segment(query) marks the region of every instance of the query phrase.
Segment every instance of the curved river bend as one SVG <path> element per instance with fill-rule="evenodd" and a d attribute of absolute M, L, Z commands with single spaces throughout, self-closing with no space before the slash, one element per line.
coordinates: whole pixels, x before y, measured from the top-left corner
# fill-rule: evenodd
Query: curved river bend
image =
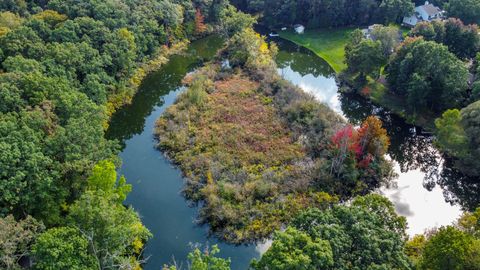
<path fill-rule="evenodd" d="M 215 55 L 222 44 L 221 38 L 212 36 L 192 43 L 185 55 L 173 56 L 168 64 L 150 75 L 144 80 L 138 93 L 134 98 L 132 104 L 118 111 L 113 117 L 107 134 L 107 138 L 118 139 L 124 148 L 120 155 L 123 165 L 119 170 L 133 186 L 133 190 L 127 199 L 127 204 L 131 204 L 140 214 L 144 223 L 150 230 L 154 236 L 146 245 L 145 256 L 149 258 L 144 270 L 161 269 L 163 265 L 174 261 L 185 266 L 187 254 L 196 243 L 212 245 L 218 243 L 221 250 L 219 256 L 232 259 L 232 269 L 238 270 L 247 268 L 251 259 L 259 256 L 267 248 L 268 244 L 260 244 L 256 246 L 236 246 L 220 243 L 217 239 L 208 237 L 208 227 L 196 225 L 197 208 L 189 206 L 180 193 L 183 183 L 181 172 L 170 163 L 154 146 L 153 130 L 155 121 L 167 107 L 173 103 L 176 97 L 182 90 L 181 81 L 184 76 Z M 277 59 L 280 74 L 327 104 L 354 124 L 358 124 L 367 116 L 371 114 L 379 115 L 385 123 L 392 140 L 392 149 L 389 154 L 397 163 L 397 171 L 400 176 L 397 188 L 381 190 L 395 203 L 398 212 L 408 218 L 410 234 L 420 233 L 428 227 L 450 224 L 461 213 L 459 208 L 445 203 L 441 188 L 435 188 L 429 193 L 422 185 L 425 173 L 438 166 L 438 161 L 429 138 L 418 134 L 414 128 L 405 124 L 399 119 L 357 98 L 339 95 L 332 69 L 323 61 L 308 51 L 286 41 L 276 40 L 280 50 Z"/>

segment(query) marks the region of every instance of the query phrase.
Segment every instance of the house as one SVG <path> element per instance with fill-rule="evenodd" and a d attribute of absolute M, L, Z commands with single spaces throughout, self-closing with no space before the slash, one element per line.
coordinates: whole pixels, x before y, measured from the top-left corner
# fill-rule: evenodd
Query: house
<path fill-rule="evenodd" d="M 403 22 L 402 24 L 406 26 L 412 27 L 416 26 L 416 24 L 423 21 L 430 22 L 430 21 L 443 18 L 445 12 L 441 9 L 426 1 L 424 5 L 419 6 L 415 7 L 415 10 L 413 15 L 404 17 Z"/>
<path fill-rule="evenodd" d="M 305 27 L 304 26 L 300 24 L 298 24 L 294 25 L 294 27 L 295 32 L 297 32 L 299 34 L 303 34 L 305 29 Z"/>
<path fill-rule="evenodd" d="M 403 41 L 403 34 L 401 30 L 395 27 L 390 27 L 388 31 L 389 31 L 388 38 L 391 38 L 391 46 L 390 51 L 387 52 L 390 53 L 390 54 L 394 52 L 394 49 L 397 45 L 398 44 Z M 376 36 L 375 29 L 382 27 L 384 26 L 380 24 L 372 24 L 374 25 L 371 25 L 367 28 L 361 30 L 365 39 L 369 39 L 370 40 L 375 41 L 379 38 Z M 396 30 L 396 37 L 393 32 L 391 32 Z"/>
<path fill-rule="evenodd" d="M 371 34 L 376 27 L 380 27 L 383 25 L 379 24 L 372 24 L 374 25 L 370 25 L 368 28 L 364 29 L 361 30 L 363 34 L 366 39 L 372 39 Z"/>

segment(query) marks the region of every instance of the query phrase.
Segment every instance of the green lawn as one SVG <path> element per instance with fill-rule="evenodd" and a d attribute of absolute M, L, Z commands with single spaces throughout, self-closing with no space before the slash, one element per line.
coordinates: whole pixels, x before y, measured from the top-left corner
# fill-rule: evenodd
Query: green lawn
<path fill-rule="evenodd" d="M 346 68 L 344 61 L 345 57 L 345 53 L 344 48 L 350 33 L 356 28 L 339 28 L 335 29 L 328 29 L 306 30 L 304 34 L 298 34 L 292 31 L 279 31 L 280 37 L 291 41 L 310 50 L 323 59 L 338 73 Z"/>

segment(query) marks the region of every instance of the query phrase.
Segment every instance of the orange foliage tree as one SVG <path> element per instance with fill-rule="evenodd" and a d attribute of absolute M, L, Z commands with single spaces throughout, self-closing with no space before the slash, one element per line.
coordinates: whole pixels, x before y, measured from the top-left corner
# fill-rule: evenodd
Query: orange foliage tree
<path fill-rule="evenodd" d="M 335 150 L 336 148 L 336 154 L 332 161 L 331 172 L 332 174 L 338 172 L 347 158 L 350 156 L 355 158 L 357 168 L 367 168 L 372 161 L 383 156 L 387 151 L 390 144 L 390 140 L 385 129 L 382 126 L 382 121 L 374 116 L 369 116 L 362 124 L 360 128 L 356 129 L 349 125 L 337 131 L 332 138 L 332 143 Z"/>
<path fill-rule="evenodd" d="M 197 8 L 196 10 L 195 17 L 195 30 L 197 34 L 200 34 L 206 31 L 207 29 L 207 27 L 205 23 L 204 22 L 204 17 L 201 12 L 200 9 Z"/>

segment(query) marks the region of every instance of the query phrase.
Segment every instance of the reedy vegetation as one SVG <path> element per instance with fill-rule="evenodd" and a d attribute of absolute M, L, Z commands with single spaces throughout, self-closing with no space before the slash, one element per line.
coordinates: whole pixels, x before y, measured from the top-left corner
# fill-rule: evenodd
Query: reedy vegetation
<path fill-rule="evenodd" d="M 194 202 L 203 201 L 200 216 L 201 221 L 210 223 L 213 233 L 230 242 L 241 243 L 264 238 L 288 222 L 303 208 L 316 205 L 323 208 L 338 199 L 346 200 L 355 195 L 364 194 L 389 182 L 393 177 L 391 164 L 383 157 L 389 144 L 388 138 L 378 119 L 371 117 L 358 129 L 348 125 L 328 107 L 281 78 L 277 73 L 273 59 L 276 48 L 250 29 L 234 35 L 216 60 L 187 79 L 188 88 L 157 122 L 156 132 L 159 148 L 165 151 L 180 167 L 187 178 L 185 193 Z M 232 66 L 226 68 L 225 60 Z"/>

